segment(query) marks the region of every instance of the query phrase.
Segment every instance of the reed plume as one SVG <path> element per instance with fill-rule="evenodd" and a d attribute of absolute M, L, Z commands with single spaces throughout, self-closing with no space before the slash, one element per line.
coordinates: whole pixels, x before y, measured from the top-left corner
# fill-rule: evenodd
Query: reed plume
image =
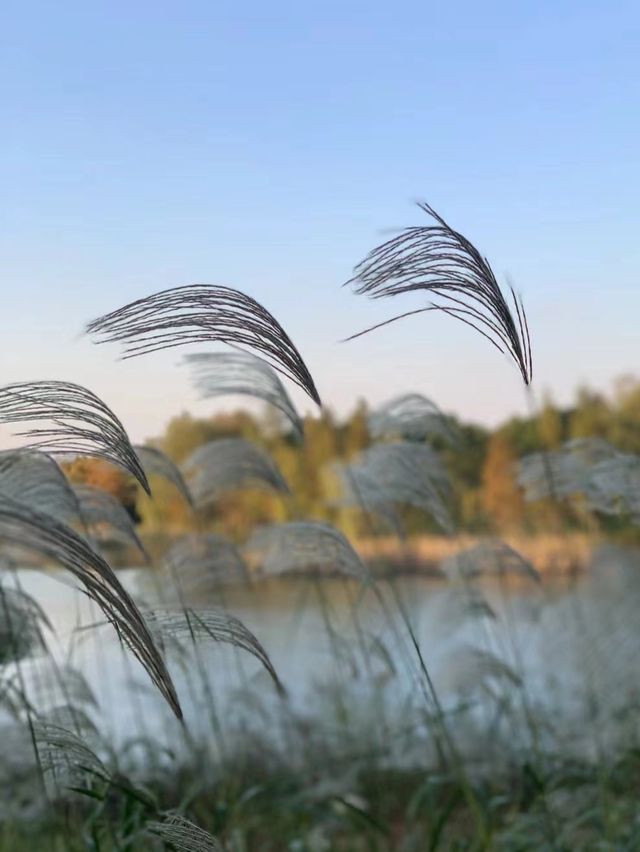
<path fill-rule="evenodd" d="M 351 339 L 407 316 L 428 311 L 441 311 L 461 321 L 475 329 L 503 354 L 507 354 L 515 362 L 526 386 L 531 383 L 533 370 L 529 329 L 522 301 L 510 287 L 515 316 L 497 281 L 489 262 L 469 240 L 454 229 L 424 201 L 417 204 L 431 219 L 433 224 L 406 228 L 394 237 L 375 248 L 355 267 L 353 277 L 346 282 L 358 293 L 377 299 L 415 291 L 424 291 L 439 298 L 440 302 L 431 302 L 425 307 L 404 313 L 352 335 Z"/>
<path fill-rule="evenodd" d="M 190 507 L 193 507 L 193 498 L 178 466 L 160 449 L 147 445 L 134 445 L 134 449 L 147 476 L 154 475 L 160 476 L 173 484 Z"/>
<path fill-rule="evenodd" d="M 138 300 L 94 320 L 87 325 L 86 332 L 95 336 L 97 343 L 122 342 L 123 359 L 189 343 L 222 342 L 242 350 L 255 351 L 260 357 L 306 392 L 315 403 L 322 404 L 313 380 L 300 354 L 287 334 L 271 313 L 253 298 L 234 288 L 210 285 L 187 285 L 166 290 Z"/>
<path fill-rule="evenodd" d="M 59 381 L 35 381 L 11 384 L 0 388 L 0 423 L 36 422 L 47 421 L 50 425 L 46 427 L 34 426 L 16 434 L 32 439 L 27 448 L 42 450 L 55 455 L 87 455 L 103 459 L 123 468 L 134 476 L 149 495 L 150 490 L 146 476 L 120 420 L 102 400 L 88 389 L 74 383 Z"/>
<path fill-rule="evenodd" d="M 248 352 L 231 352 L 197 353 L 187 355 L 184 361 L 191 368 L 194 384 L 203 399 L 213 398 L 224 395 L 243 395 L 259 399 L 275 407 L 288 419 L 298 437 L 303 437 L 303 424 L 283 384 L 275 370 L 267 363 Z"/>
<path fill-rule="evenodd" d="M 0 540 L 37 553 L 43 557 L 61 564 L 79 580 L 88 596 L 96 602 L 122 639 L 141 663 L 178 718 L 183 717 L 171 677 L 137 606 L 123 587 L 109 564 L 91 548 L 87 541 L 69 527 L 50 516 L 23 505 L 0 494 Z"/>

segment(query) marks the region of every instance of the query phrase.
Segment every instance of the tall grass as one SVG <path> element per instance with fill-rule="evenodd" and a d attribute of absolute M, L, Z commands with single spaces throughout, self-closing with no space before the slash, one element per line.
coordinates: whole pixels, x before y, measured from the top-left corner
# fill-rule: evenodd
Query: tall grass
<path fill-rule="evenodd" d="M 5 557 L 20 566 L 26 555 L 57 578 L 62 567 L 88 602 L 65 636 L 21 584 L 25 571 L 4 570 L 0 587 L 0 716 L 4 757 L 0 771 L 0 849 L 76 850 L 298 850 L 551 850 L 640 848 L 640 815 L 634 790 L 640 773 L 640 679 L 631 678 L 640 644 L 631 629 L 640 597 L 635 556 L 601 552 L 585 585 L 564 596 L 515 548 L 495 538 L 472 547 L 455 535 L 455 511 L 445 466 L 430 441 L 434 436 L 455 445 L 455 436 L 437 406 L 417 394 L 394 400 L 373 414 L 369 425 L 379 442 L 343 468 L 343 499 L 357 507 L 376 534 L 385 523 L 397 529 L 401 565 L 410 561 L 397 509 L 409 504 L 433 518 L 449 535 L 439 583 L 392 575 L 379 580 L 342 531 L 303 515 L 288 523 L 257 529 L 241 544 L 205 527 L 199 510 L 230 490 L 260 484 L 295 502 L 281 473 L 262 449 L 238 438 L 203 445 L 181 468 L 152 447 L 133 447 L 116 415 L 89 391 L 66 383 L 34 383 L 0 389 L 0 420 L 49 422 L 26 431 L 35 448 L 0 457 L 0 537 Z M 96 319 L 88 329 L 102 341 L 121 342 L 126 358 L 185 343 L 219 341 L 256 353 L 190 356 L 204 396 L 238 393 L 267 401 L 284 413 L 297 441 L 305 439 L 300 420 L 276 371 L 296 383 L 319 403 L 315 383 L 299 352 L 275 318 L 253 299 L 231 288 L 197 286 L 165 291 Z M 513 359 L 527 386 L 533 374 L 529 330 L 521 302 L 512 291 L 513 311 L 480 251 L 424 204 L 435 225 L 409 229 L 377 249 L 356 269 L 355 288 L 378 298 L 420 289 L 444 300 L 423 310 L 441 310 L 472 326 Z M 92 454 L 125 468 L 147 490 L 156 475 L 170 480 L 193 512 L 195 533 L 170 543 L 159 559 L 142 570 L 117 573 L 107 560 L 106 530 L 147 553 L 127 514 L 104 492 L 70 487 L 51 452 Z M 635 516 L 635 460 L 611 452 L 579 455 L 570 446 L 550 457 L 523 460 L 521 476 L 530 498 L 589 499 L 598 511 Z M 604 596 L 614 605 L 624 626 L 609 624 Z M 618 586 L 603 582 L 603 566 L 613 563 Z M 570 688 L 553 684 L 555 654 L 559 676 L 574 678 Z"/>

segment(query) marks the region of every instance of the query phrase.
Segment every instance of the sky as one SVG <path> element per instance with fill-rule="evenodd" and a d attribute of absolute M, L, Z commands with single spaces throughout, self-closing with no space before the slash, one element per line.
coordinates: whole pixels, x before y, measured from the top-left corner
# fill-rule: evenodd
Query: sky
<path fill-rule="evenodd" d="M 206 283 L 236 286 L 265 304 L 298 345 L 325 402 L 344 414 L 362 397 L 375 404 L 401 392 L 421 391 L 449 412 L 490 425 L 527 408 L 517 370 L 477 334 L 446 316 L 421 314 L 345 344 L 343 337 L 423 302 L 414 296 L 373 302 L 341 286 L 359 260 L 394 229 L 423 221 L 414 201 L 425 199 L 480 247 L 502 282 L 512 280 L 524 299 L 532 332 L 536 389 L 566 404 L 580 383 L 606 390 L 617 375 L 640 372 L 640 8 L 636 2 L 435 3 L 431 2 L 180 2 L 40 3 L 6 0 L 0 28 L 0 372 L 3 383 L 40 378 L 77 381 L 103 396 L 137 440 L 160 433 L 171 416 L 185 409 L 205 415 L 212 406 L 196 400 L 178 350 L 120 362 L 115 346 L 96 346 L 81 334 L 86 321 L 135 299 L 178 284 Z M 303 411 L 313 407 L 295 391 Z"/>

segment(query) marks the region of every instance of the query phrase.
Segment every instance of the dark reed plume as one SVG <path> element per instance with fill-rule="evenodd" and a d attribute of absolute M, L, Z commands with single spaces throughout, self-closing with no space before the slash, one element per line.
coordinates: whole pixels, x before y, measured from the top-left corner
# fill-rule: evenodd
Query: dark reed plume
<path fill-rule="evenodd" d="M 344 534 L 330 524 L 313 521 L 295 521 L 258 528 L 252 535 L 246 545 L 247 550 L 262 553 L 261 570 L 267 575 L 310 570 L 341 573 L 366 582 L 370 579 L 368 570 Z"/>
<path fill-rule="evenodd" d="M 45 774 L 49 774 L 68 784 L 74 780 L 81 781 L 87 777 L 99 777 L 105 779 L 110 778 L 110 773 L 97 755 L 81 738 L 78 734 L 66 728 L 39 718 L 33 725 L 38 748 L 40 763 Z"/>
<path fill-rule="evenodd" d="M 169 639 L 177 640 L 186 639 L 193 641 L 197 639 L 208 640 L 232 645 L 247 652 L 256 658 L 268 672 L 280 694 L 285 694 L 285 690 L 265 649 L 253 633 L 237 618 L 224 610 L 211 608 L 203 609 L 193 609 L 189 608 L 180 612 L 156 610 L 146 613 L 149 627 L 156 638 L 163 645 Z"/>
<path fill-rule="evenodd" d="M 79 503 L 81 516 L 86 527 L 97 541 L 117 540 L 136 547 L 148 561 L 148 555 L 136 532 L 133 520 L 121 502 L 110 493 L 99 488 L 86 485 L 78 485 L 73 488 Z M 107 532 L 104 527 L 109 528 Z"/>
<path fill-rule="evenodd" d="M 181 595 L 191 598 L 205 598 L 211 594 L 215 596 L 222 584 L 242 582 L 248 579 L 247 567 L 242 557 L 233 543 L 223 535 L 215 533 L 193 533 L 179 539 L 164 555 L 161 576 L 164 580 L 163 591 L 166 592 L 170 587 L 166 580 L 172 580 L 178 584 Z"/>
<path fill-rule="evenodd" d="M 60 707 L 62 702 L 76 709 L 98 709 L 98 703 L 94 693 L 84 674 L 78 669 L 68 664 L 53 662 L 49 659 L 46 665 L 39 664 L 37 668 L 24 673 L 24 679 L 29 695 L 33 695 L 32 703 L 38 707 L 40 716 L 45 713 L 48 719 L 52 709 Z"/>
<path fill-rule="evenodd" d="M 388 514 L 388 508 L 397 504 L 407 504 L 415 506 L 430 514 L 445 531 L 452 532 L 453 522 L 448 504 L 451 494 L 450 480 L 440 458 L 429 445 L 402 441 L 390 443 L 375 444 L 358 454 L 351 463 L 333 466 L 341 478 L 345 499 L 355 504 L 361 504 L 370 509 L 382 508 L 384 514 Z"/>
<path fill-rule="evenodd" d="M 450 579 L 469 580 L 477 577 L 495 575 L 503 576 L 510 575 L 519 575 L 527 578 L 537 583 L 541 583 L 541 576 L 533 564 L 512 547 L 499 539 L 485 541 L 450 556 L 443 560 L 440 567 L 443 573 Z"/>
<path fill-rule="evenodd" d="M 0 389 L 0 423 L 36 422 L 49 421 L 49 427 L 32 427 L 16 434 L 32 439 L 27 448 L 41 450 L 54 455 L 87 455 L 103 459 L 121 467 L 133 475 L 149 494 L 150 490 L 145 474 L 120 420 L 102 400 L 89 390 L 74 383 L 59 381 L 35 381 L 6 385 Z"/>
<path fill-rule="evenodd" d="M 35 652 L 44 650 L 46 646 L 43 631 L 44 626 L 52 630 L 51 624 L 43 610 L 35 600 L 20 589 L 8 588 L 0 584 L 0 666 L 10 662 L 14 662 Z"/>
<path fill-rule="evenodd" d="M 298 437 L 303 437 L 303 424 L 279 376 L 269 364 L 249 353 L 239 351 L 233 352 L 198 353 L 187 355 L 184 360 L 191 369 L 195 387 L 200 393 L 201 398 L 206 399 L 224 395 L 245 395 L 260 399 L 274 406 L 289 420 Z"/>
<path fill-rule="evenodd" d="M 533 453 L 522 458 L 519 464 L 518 483 L 524 489 L 526 501 L 534 501 L 554 497 L 576 503 L 592 511 L 608 515 L 624 514 L 634 524 L 640 523 L 640 455 L 620 452 L 605 440 L 598 438 L 581 438 L 567 441 L 558 450 Z"/>
<path fill-rule="evenodd" d="M 399 437 L 407 440 L 418 441 L 436 437 L 453 444 L 458 437 L 445 416 L 435 403 L 421 394 L 411 393 L 395 397 L 371 411 L 368 417 L 369 432 L 374 439 L 391 436 Z"/>
<path fill-rule="evenodd" d="M 406 312 L 351 336 L 350 340 L 406 316 L 433 310 L 441 311 L 469 325 L 481 334 L 501 352 L 510 356 L 517 366 L 526 386 L 532 381 L 532 359 L 529 330 L 523 305 L 513 288 L 509 287 L 515 310 L 515 318 L 488 261 L 468 239 L 454 229 L 424 201 L 417 204 L 436 224 L 405 228 L 396 236 L 377 247 L 354 269 L 354 275 L 348 282 L 358 294 L 365 294 L 377 299 L 414 291 L 426 291 L 440 298 L 442 303 L 429 303 L 426 307 Z"/>
<path fill-rule="evenodd" d="M 444 681 L 441 685 L 447 689 L 469 697 L 476 690 L 485 690 L 490 683 L 501 683 L 508 689 L 522 686 L 522 679 L 511 666 L 490 651 L 465 643 L 451 649 L 442 662 Z"/>
<path fill-rule="evenodd" d="M 159 838 L 162 842 L 178 852 L 223 852 L 222 847 L 213 836 L 184 817 L 176 813 L 168 813 L 162 821 L 155 821 L 146 823 L 146 831 Z"/>
<path fill-rule="evenodd" d="M 254 351 L 273 367 L 300 387 L 320 406 L 321 402 L 312 378 L 300 354 L 287 334 L 270 312 L 254 299 L 233 288 L 213 285 L 187 285 L 166 290 L 138 300 L 94 320 L 87 325 L 86 333 L 96 336 L 98 343 L 119 342 L 123 344 L 123 359 L 189 343 L 218 342 L 226 343 L 243 350 Z"/>
<path fill-rule="evenodd" d="M 68 527 L 50 516 L 30 508 L 0 494 L 0 540 L 37 553 L 62 565 L 74 575 L 84 587 L 85 592 L 101 609 L 120 637 L 131 650 L 143 666 L 178 718 L 182 718 L 182 713 L 170 675 L 139 610 L 107 562 L 91 548 L 88 542 Z"/>
<path fill-rule="evenodd" d="M 190 489 L 196 507 L 200 508 L 216 500 L 226 491 L 247 488 L 257 488 L 289 493 L 289 488 L 277 465 L 265 451 L 251 442 L 242 438 L 221 438 L 209 442 L 196 449 L 183 464 L 183 469 L 187 475 Z"/>
<path fill-rule="evenodd" d="M 134 449 L 140 461 L 147 476 L 154 475 L 160 476 L 173 484 L 188 504 L 193 508 L 193 500 L 186 482 L 178 466 L 162 451 L 154 447 L 146 445 L 134 445 Z"/>
<path fill-rule="evenodd" d="M 80 520 L 80 512 L 76 494 L 56 461 L 43 452 L 32 450 L 0 451 L 0 493 L 44 513 L 49 514 L 63 522 L 76 522 Z"/>

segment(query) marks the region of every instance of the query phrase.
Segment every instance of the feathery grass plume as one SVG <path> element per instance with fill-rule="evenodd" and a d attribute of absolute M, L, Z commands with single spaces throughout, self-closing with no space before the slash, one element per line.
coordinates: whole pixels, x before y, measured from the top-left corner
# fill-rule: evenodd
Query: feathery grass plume
<path fill-rule="evenodd" d="M 91 739 L 98 742 L 102 740 L 100 731 L 97 725 L 84 708 L 77 706 L 72 703 L 55 705 L 42 716 L 45 722 L 60 727 L 77 732 L 85 739 Z"/>
<path fill-rule="evenodd" d="M 278 574 L 288 572 L 317 570 L 342 573 L 365 582 L 369 579 L 369 571 L 343 533 L 328 523 L 309 521 L 300 521 L 271 525 L 259 528 L 252 534 L 246 546 L 247 550 L 262 553 L 261 570 L 266 574 Z"/>
<path fill-rule="evenodd" d="M 615 456 L 595 464 L 589 474 L 587 495 L 591 509 L 604 514 L 613 515 L 627 515 L 633 523 L 640 523 L 640 457 L 634 454 L 620 453 Z"/>
<path fill-rule="evenodd" d="M 289 493 L 289 488 L 277 466 L 265 451 L 249 441 L 242 438 L 223 438 L 211 441 L 198 448 L 185 462 L 182 467 L 187 477 L 195 506 L 200 508 L 214 501 L 226 491 L 244 488 L 258 488 Z"/>
<path fill-rule="evenodd" d="M 530 454 L 522 458 L 519 463 L 518 482 L 525 492 L 525 498 L 530 501 L 542 499 L 553 496 L 558 497 L 567 497 L 586 490 L 589 471 L 597 463 L 617 458 L 620 454 L 613 446 L 603 439 L 597 438 L 580 438 L 565 442 L 561 448 L 555 451 L 538 452 Z"/>
<path fill-rule="evenodd" d="M 60 563 L 81 582 L 87 595 L 96 602 L 112 625 L 143 666 L 178 718 L 182 718 L 180 706 L 170 675 L 139 610 L 107 562 L 91 548 L 89 543 L 68 527 L 52 517 L 36 511 L 0 494 L 0 540 L 36 552 L 42 557 Z"/>
<path fill-rule="evenodd" d="M 69 702 L 76 708 L 84 707 L 97 709 L 98 705 L 95 695 L 85 676 L 79 669 L 67 664 L 53 664 L 50 658 L 38 658 L 28 667 L 23 668 L 22 681 L 28 694 L 24 696 L 38 709 L 39 713 L 49 712 L 53 708 Z"/>
<path fill-rule="evenodd" d="M 87 455 L 103 459 L 123 468 L 135 477 L 149 495 L 150 491 L 145 474 L 120 420 L 100 398 L 87 389 L 74 383 L 58 381 L 35 381 L 11 384 L 0 388 L 0 423 L 36 422 L 47 421 L 50 425 L 46 427 L 34 426 L 16 434 L 33 439 L 28 448 L 42 450 L 53 455 Z"/>
<path fill-rule="evenodd" d="M 170 813 L 165 816 L 164 821 L 155 821 L 146 823 L 146 831 L 159 838 L 177 852 L 223 852 L 223 848 L 214 837 L 179 814 Z"/>
<path fill-rule="evenodd" d="M 46 615 L 40 606 L 31 596 L 19 589 L 8 588 L 0 584 L 0 666 L 4 664 L 22 659 L 39 650 L 43 650 L 46 646 L 43 632 L 43 628 L 53 629 Z"/>
<path fill-rule="evenodd" d="M 404 537 L 404 528 L 397 510 L 384 487 L 378 484 L 367 471 L 356 465 L 336 462 L 330 465 L 330 469 L 340 482 L 342 498 L 337 504 L 358 507 L 370 515 L 376 515 L 400 538 Z"/>
<path fill-rule="evenodd" d="M 146 445 L 134 445 L 134 449 L 140 461 L 147 476 L 154 475 L 160 476 L 173 484 L 190 507 L 193 507 L 193 501 L 189 489 L 179 468 L 164 452 L 157 448 Z"/>
<path fill-rule="evenodd" d="M 447 654 L 443 662 L 443 685 L 446 690 L 463 694 L 470 694 L 477 690 L 486 688 L 491 681 L 507 683 L 512 686 L 520 686 L 522 681 L 518 674 L 506 663 L 489 651 L 476 648 L 470 645 L 465 644 L 455 648 Z"/>
<path fill-rule="evenodd" d="M 611 515 L 626 515 L 635 523 L 640 523 L 640 456 L 620 452 L 606 441 L 598 438 L 585 438 L 568 441 L 559 450 L 544 453 L 538 452 L 520 459 L 518 479 L 528 502 L 553 497 L 572 500 L 579 500 L 590 510 Z"/>
<path fill-rule="evenodd" d="M 374 445 L 360 453 L 351 464 L 342 466 L 343 487 L 347 498 L 371 507 L 379 506 L 383 508 L 397 504 L 410 504 L 426 512 L 447 532 L 453 531 L 453 523 L 447 503 L 451 493 L 449 478 L 439 456 L 428 445 L 404 442 Z"/>
<path fill-rule="evenodd" d="M 540 574 L 530 561 L 526 559 L 513 548 L 501 540 L 494 539 L 481 542 L 471 547 L 444 559 L 441 563 L 440 567 L 443 573 L 450 579 L 468 580 L 483 575 L 519 575 L 539 583 L 541 579 Z"/>
<path fill-rule="evenodd" d="M 284 695 L 284 689 L 266 651 L 255 636 L 239 619 L 223 610 L 208 608 L 199 610 L 188 608 L 180 612 L 164 610 L 154 610 L 146 613 L 149 626 L 154 635 L 161 644 L 169 640 L 193 640 L 203 639 L 232 645 L 247 652 L 259 660 L 270 675 L 279 692 Z"/>
<path fill-rule="evenodd" d="M 417 204 L 432 220 L 434 224 L 405 228 L 396 236 L 377 247 L 354 269 L 354 275 L 348 282 L 357 294 L 365 294 L 377 299 L 414 291 L 425 291 L 439 298 L 441 303 L 430 302 L 426 307 L 406 312 L 351 336 L 351 339 L 407 316 L 428 311 L 441 311 L 474 328 L 502 353 L 507 355 L 515 362 L 526 386 L 532 381 L 532 360 L 529 330 L 522 301 L 510 286 L 510 291 L 515 309 L 515 317 L 497 281 L 489 262 L 468 239 L 454 229 L 424 201 Z"/>
<path fill-rule="evenodd" d="M 284 386 L 277 373 L 269 364 L 253 355 L 242 351 L 202 353 L 189 354 L 184 359 L 186 364 L 191 368 L 194 384 L 202 399 L 207 399 L 225 395 L 243 395 L 253 397 L 264 401 L 278 409 L 288 420 L 299 438 L 303 438 L 303 424 Z"/>
<path fill-rule="evenodd" d="M 148 555 L 136 532 L 133 522 L 128 512 L 119 500 L 110 493 L 96 487 L 85 485 L 76 485 L 73 489 L 77 497 L 82 518 L 86 527 L 98 541 L 117 540 L 136 547 L 148 561 Z"/>
<path fill-rule="evenodd" d="M 233 543 L 223 535 L 212 533 L 194 533 L 179 539 L 163 557 L 163 573 L 174 579 L 179 586 L 180 592 L 188 597 L 200 596 L 218 592 L 222 584 L 248 580 L 247 567 L 241 555 Z"/>
<path fill-rule="evenodd" d="M 447 589 L 438 599 L 438 604 L 436 612 L 436 621 L 445 626 L 447 631 L 466 623 L 471 619 L 481 619 L 496 620 L 496 613 L 484 596 L 478 589 L 472 586 L 466 586 L 462 588 L 455 588 Z"/>
<path fill-rule="evenodd" d="M 40 719 L 33 722 L 33 727 L 38 748 L 39 760 L 45 775 L 51 774 L 57 781 L 69 784 L 77 780 L 93 779 L 97 776 L 106 780 L 110 777 L 109 771 L 95 752 L 83 741 L 79 735 L 64 727 Z"/>
<path fill-rule="evenodd" d="M 4 494 L 8 497 L 54 517 L 63 522 L 80 521 L 78 500 L 69 482 L 55 460 L 43 452 L 32 450 L 0 450 L 0 494 Z"/>
<path fill-rule="evenodd" d="M 458 438 L 442 411 L 429 398 L 417 393 L 411 393 L 394 397 L 368 414 L 368 427 L 372 438 L 377 439 L 388 436 L 400 437 L 406 440 L 418 441 L 436 437 L 453 444 Z"/>
<path fill-rule="evenodd" d="M 189 343 L 223 342 L 242 350 L 254 351 L 277 371 L 286 376 L 308 394 L 313 401 L 322 405 L 312 378 L 300 354 L 287 334 L 274 317 L 258 301 L 231 287 L 208 285 L 187 285 L 166 290 L 136 301 L 92 321 L 87 326 L 86 333 L 96 336 L 98 343 L 119 342 L 123 344 L 123 359 Z"/>

